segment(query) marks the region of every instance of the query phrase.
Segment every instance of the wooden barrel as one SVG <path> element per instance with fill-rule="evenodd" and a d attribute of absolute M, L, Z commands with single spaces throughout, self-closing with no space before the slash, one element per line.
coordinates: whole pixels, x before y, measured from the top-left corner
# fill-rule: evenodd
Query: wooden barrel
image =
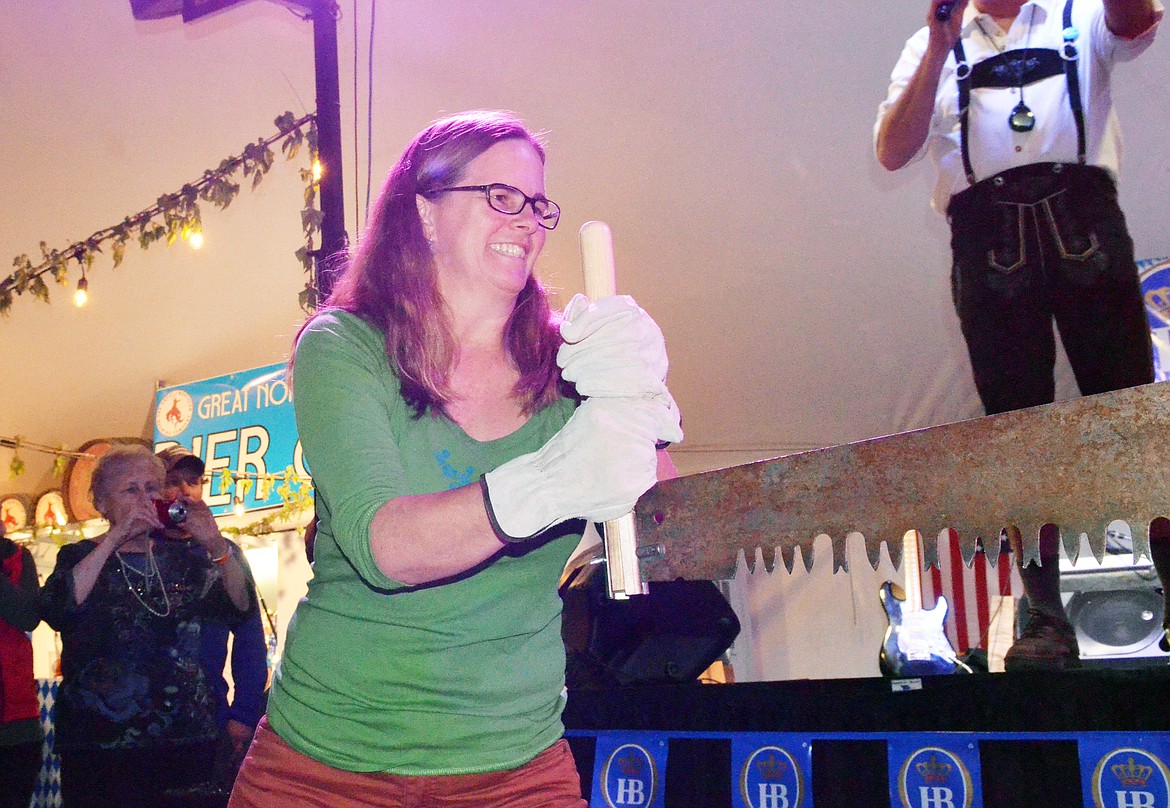
<path fill-rule="evenodd" d="M 0 520 L 3 524 L 6 533 L 25 529 L 31 525 L 32 517 L 32 499 L 26 494 L 15 493 L 3 495 L 0 499 Z"/>
<path fill-rule="evenodd" d="M 47 527 L 62 527 L 70 521 L 69 513 L 60 489 L 49 489 L 37 495 L 34 513 L 34 524 L 36 528 Z"/>

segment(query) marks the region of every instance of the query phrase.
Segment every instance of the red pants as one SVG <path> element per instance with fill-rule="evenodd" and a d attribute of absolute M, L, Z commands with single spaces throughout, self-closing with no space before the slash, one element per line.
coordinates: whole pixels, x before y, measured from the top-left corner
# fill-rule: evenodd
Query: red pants
<path fill-rule="evenodd" d="M 260 723 L 236 781 L 228 808 L 297 808 L 328 805 L 332 808 L 492 808 L 584 808 L 587 804 L 581 797 L 579 777 L 568 743 L 562 739 L 522 767 L 509 771 L 462 775 L 418 776 L 350 772 L 336 769 L 295 751 L 271 730 L 265 717 Z"/>

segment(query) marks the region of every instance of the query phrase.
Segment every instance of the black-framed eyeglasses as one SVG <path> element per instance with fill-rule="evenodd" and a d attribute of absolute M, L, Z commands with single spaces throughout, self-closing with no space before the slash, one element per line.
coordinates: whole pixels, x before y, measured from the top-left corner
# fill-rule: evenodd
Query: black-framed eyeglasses
<path fill-rule="evenodd" d="M 504 214 L 515 215 L 521 213 L 526 205 L 531 205 L 540 226 L 548 230 L 555 229 L 559 221 L 561 210 L 557 204 L 546 198 L 535 198 L 512 186 L 500 182 L 485 185 L 446 187 L 427 192 L 423 195 L 428 197 L 447 192 L 482 192 L 491 208 Z"/>

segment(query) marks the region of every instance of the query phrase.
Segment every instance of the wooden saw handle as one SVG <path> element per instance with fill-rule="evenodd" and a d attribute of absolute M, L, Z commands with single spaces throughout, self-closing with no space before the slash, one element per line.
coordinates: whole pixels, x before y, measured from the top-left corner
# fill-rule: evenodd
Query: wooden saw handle
<path fill-rule="evenodd" d="M 607 561 L 607 586 L 609 597 L 617 599 L 627 599 L 630 595 L 646 594 L 649 588 L 642 580 L 636 553 L 637 548 L 634 517 L 632 513 L 618 519 L 605 522 L 602 533 Z M 582 258 L 585 294 L 591 301 L 616 294 L 616 272 L 611 231 L 608 225 L 599 221 L 589 221 L 582 226 L 579 233 Z"/>

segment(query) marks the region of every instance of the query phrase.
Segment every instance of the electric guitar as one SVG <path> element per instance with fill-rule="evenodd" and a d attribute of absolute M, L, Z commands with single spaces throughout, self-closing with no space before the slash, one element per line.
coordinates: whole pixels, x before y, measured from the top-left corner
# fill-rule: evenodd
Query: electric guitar
<path fill-rule="evenodd" d="M 888 580 L 879 589 L 879 597 L 889 621 L 879 656 L 879 666 L 884 676 L 901 678 L 954 673 L 956 666 L 956 655 L 943 630 L 948 607 L 945 597 L 940 595 L 934 608 L 923 610 L 920 574 L 919 535 L 917 531 L 907 531 L 903 538 L 903 566 L 905 583 L 903 589 Z"/>

